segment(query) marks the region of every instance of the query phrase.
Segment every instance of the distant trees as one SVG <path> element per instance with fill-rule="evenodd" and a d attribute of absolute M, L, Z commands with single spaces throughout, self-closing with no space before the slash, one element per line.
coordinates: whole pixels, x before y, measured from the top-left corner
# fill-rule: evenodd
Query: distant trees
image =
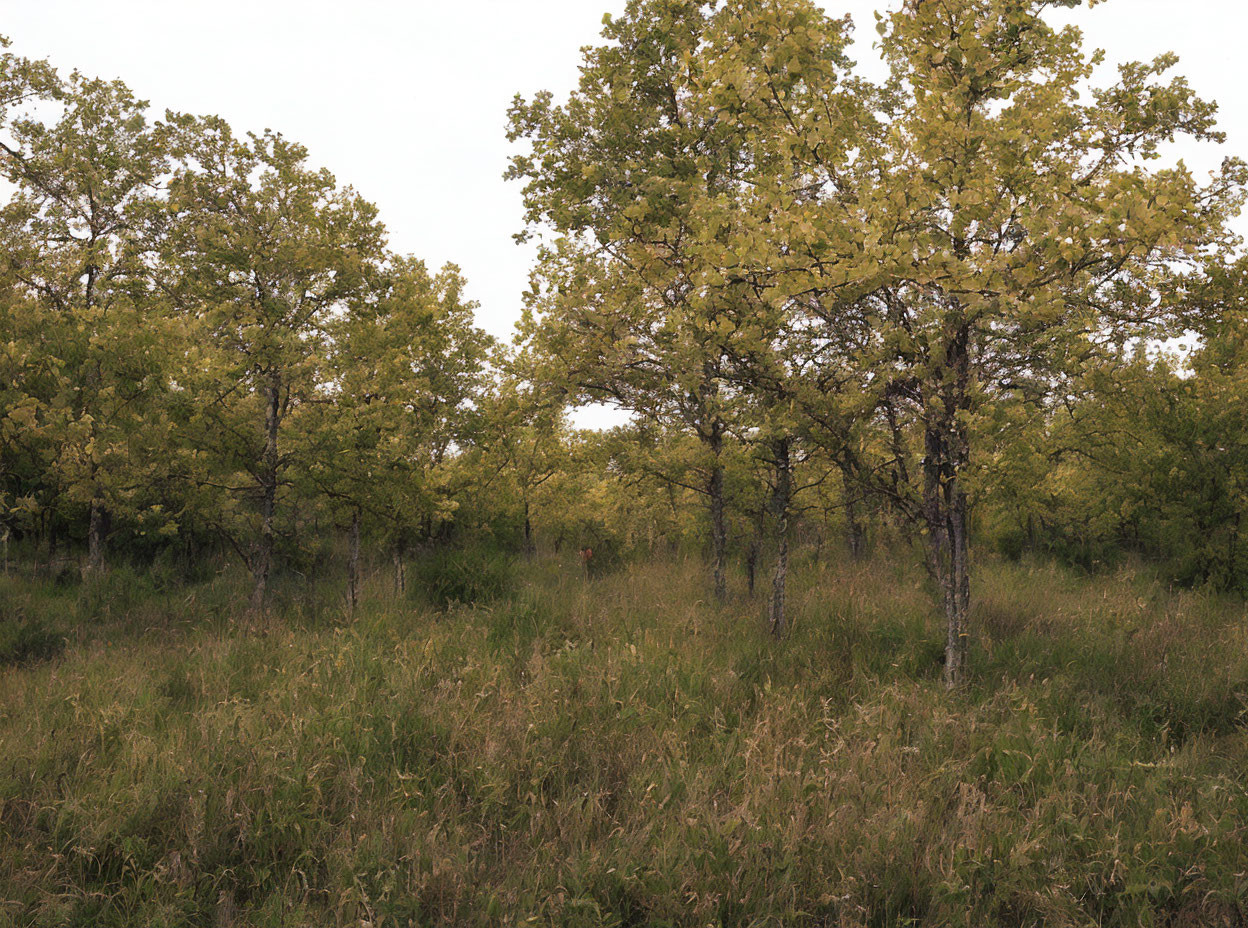
<path fill-rule="evenodd" d="M 346 312 L 335 319 L 327 380 L 308 425 L 309 441 L 315 448 L 305 466 L 318 491 L 350 511 L 353 550 L 349 599 L 353 606 L 358 575 L 358 540 L 364 518 L 375 528 L 375 535 L 392 553 L 397 591 L 404 588 L 403 559 L 414 537 L 428 539 L 437 527 L 455 518 L 457 479 L 447 467 L 456 450 L 478 440 L 475 418 L 489 384 L 486 366 L 493 341 L 473 324 L 474 305 L 464 297 L 465 280 L 457 267 L 447 266 L 435 275 L 415 258 L 390 256 L 377 268 L 367 298 L 354 300 Z"/>
<path fill-rule="evenodd" d="M 165 167 L 164 147 L 145 117 L 145 107 L 121 84 L 88 79 L 76 73 L 62 82 L 41 69 L 26 89 L 43 97 L 56 114 L 47 122 L 24 116 L 11 122 L 8 141 L 0 145 L 0 172 L 16 189 L 0 215 L 6 275 L 14 305 L 11 347 L 21 346 L 21 361 L 12 372 L 20 394 L 6 414 L 42 467 L 47 504 L 58 512 L 71 505 L 87 510 L 87 574 L 98 574 L 104 570 L 107 527 L 111 514 L 128 505 L 152 461 L 141 449 L 145 424 L 157 414 L 154 401 L 163 388 L 162 371 L 169 358 L 160 345 L 166 320 L 160 305 L 146 300 L 147 288 L 137 235 L 139 218 Z"/>
<path fill-rule="evenodd" d="M 454 484 L 439 468 L 472 438 L 472 421 L 487 380 L 490 339 L 474 326 L 462 276 L 452 266 L 432 276 L 418 260 L 390 255 L 375 207 L 310 163 L 305 149 L 275 133 L 238 137 L 223 120 L 172 114 L 156 124 L 124 85 L 75 75 L 62 79 L 46 65 L 5 54 L 0 60 L 0 171 L 14 189 L 0 212 L 1 267 L 0 435 L 3 524 L 23 531 L 42 525 L 51 552 L 61 525 L 86 542 L 85 574 L 102 575 L 110 525 L 123 519 L 133 535 L 212 536 L 235 550 L 252 574 L 251 612 L 263 610 L 280 535 L 297 547 L 300 519 L 350 512 L 349 603 L 357 599 L 361 523 L 367 514 L 377 537 L 395 549 L 399 583 L 406 538 L 452 515 Z"/>
<path fill-rule="evenodd" d="M 1193 351 L 1162 350 L 1137 344 L 1110 350 L 1089 363 L 1075 388 L 1046 415 L 1014 430 L 976 480 L 985 499 L 984 535 L 1011 557 L 1029 551 L 1058 557 L 1087 569 L 1114 563 L 1129 554 L 1154 559 L 1176 581 L 1248 593 L 1246 521 L 1248 517 L 1248 408 L 1244 386 L 1247 375 L 1243 260 L 1214 269 L 1199 286 L 1187 290 L 1188 308 L 1199 307 L 1201 341 Z"/>

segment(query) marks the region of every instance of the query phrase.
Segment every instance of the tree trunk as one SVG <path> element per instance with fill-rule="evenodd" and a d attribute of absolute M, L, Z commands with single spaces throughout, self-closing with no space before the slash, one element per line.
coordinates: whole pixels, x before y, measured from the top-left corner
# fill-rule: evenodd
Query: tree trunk
<path fill-rule="evenodd" d="M 103 575 L 105 568 L 105 514 L 103 504 L 99 497 L 94 497 L 90 505 L 88 532 L 88 552 L 87 561 L 84 571 L 84 576 L 88 578 L 97 578 Z"/>
<path fill-rule="evenodd" d="M 350 531 L 349 548 L 348 579 L 348 604 L 349 614 L 354 616 L 358 603 L 359 581 L 361 515 L 358 508 L 353 511 Z"/>
<path fill-rule="evenodd" d="M 755 529 L 748 548 L 746 558 L 747 585 L 748 593 L 752 598 L 756 588 L 758 566 L 762 553 L 762 547 L 766 530 L 765 522 L 766 518 L 766 507 L 760 507 L 755 514 Z"/>
<path fill-rule="evenodd" d="M 845 503 L 846 533 L 846 543 L 851 556 L 855 560 L 859 560 L 864 556 L 866 549 L 866 531 L 861 521 L 859 513 L 860 492 L 853 482 L 851 475 L 847 467 L 842 467 L 842 480 Z"/>
<path fill-rule="evenodd" d="M 940 402 L 936 412 L 927 421 L 924 434 L 924 462 L 923 520 L 927 531 L 929 569 L 939 588 L 946 619 L 944 678 L 947 687 L 952 689 L 964 682 L 969 642 L 970 582 L 967 498 L 960 481 L 968 460 L 967 444 L 958 420 L 965 407 L 969 375 L 968 334 L 964 331 L 950 343 L 946 360 L 954 376 L 942 385 Z"/>
<path fill-rule="evenodd" d="M 968 623 L 970 608 L 969 569 L 969 546 L 967 534 L 966 503 L 965 493 L 955 483 L 949 508 L 951 565 L 949 582 L 953 593 L 951 607 L 947 605 L 948 630 L 947 634 L 945 680 L 947 686 L 951 688 L 958 686 L 964 681 L 969 639 Z"/>
<path fill-rule="evenodd" d="M 278 441 L 281 413 L 281 375 L 275 372 L 270 377 L 266 400 L 266 414 L 265 447 L 261 464 L 261 528 L 252 562 L 253 587 L 248 610 L 254 616 L 264 611 L 274 547 L 274 519 L 280 460 L 279 456 Z"/>
<path fill-rule="evenodd" d="M 769 621 L 772 634 L 778 638 L 783 636 L 787 628 L 786 610 L 787 577 L 789 561 L 789 518 L 792 494 L 791 442 L 786 437 L 775 444 L 776 483 L 772 495 L 771 508 L 776 534 L 776 560 L 773 573 L 772 593 L 769 611 Z"/>
<path fill-rule="evenodd" d="M 197 554 L 195 540 L 195 527 L 189 513 L 178 529 L 182 540 L 183 578 L 190 578 L 193 574 L 197 559 Z"/>
<path fill-rule="evenodd" d="M 711 522 L 714 596 L 718 602 L 723 603 L 727 598 L 726 566 L 727 536 L 725 520 L 725 476 L 720 457 L 722 452 L 722 434 L 720 426 L 716 424 L 712 430 L 712 436 L 709 444 L 713 457 L 708 485 Z"/>
<path fill-rule="evenodd" d="M 531 521 L 531 513 L 529 500 L 525 497 L 524 504 L 524 549 L 526 556 L 531 557 L 535 554 L 535 546 L 533 540 L 533 533 Z"/>
<path fill-rule="evenodd" d="M 394 569 L 394 586 L 396 596 L 400 597 L 404 595 L 406 590 L 404 557 L 403 546 L 396 542 L 393 549 L 392 554 Z"/>
<path fill-rule="evenodd" d="M 970 608 L 969 565 L 969 546 L 967 534 L 966 499 L 956 481 L 948 481 L 938 488 L 938 500 L 931 510 L 940 521 L 935 526 L 928 515 L 929 567 L 938 585 L 946 619 L 946 638 L 944 668 L 944 680 L 949 689 L 955 688 L 964 681 L 969 640 L 968 623 Z"/>
<path fill-rule="evenodd" d="M 50 576 L 56 576 L 56 564 L 58 540 L 55 518 L 49 511 L 47 514 L 47 571 Z"/>

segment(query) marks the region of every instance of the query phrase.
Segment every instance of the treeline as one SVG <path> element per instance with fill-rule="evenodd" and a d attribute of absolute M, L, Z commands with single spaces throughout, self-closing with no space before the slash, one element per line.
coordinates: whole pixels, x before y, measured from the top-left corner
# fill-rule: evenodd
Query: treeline
<path fill-rule="evenodd" d="M 790 540 L 857 556 L 882 536 L 921 549 L 947 622 L 946 680 L 961 680 L 971 638 L 971 541 L 1015 555 L 1032 549 L 1093 567 L 1134 551 L 1162 559 L 1177 579 L 1243 590 L 1241 519 L 1246 503 L 1245 269 L 1229 224 L 1242 205 L 1248 170 L 1232 158 L 1205 181 L 1160 157 L 1176 138 L 1219 142 L 1214 109 L 1171 71 L 1174 57 L 1124 66 L 1115 85 L 1089 90 L 1093 63 L 1077 31 L 1049 25 L 1050 0 L 907 0 L 877 23 L 889 80 L 868 82 L 848 57 L 851 27 L 807 0 L 634 0 L 585 56 L 578 89 L 561 104 L 545 93 L 513 104 L 510 137 L 525 146 L 508 171 L 522 185 L 529 232 L 543 239 L 516 345 L 500 346 L 475 327 L 460 272 L 391 253 L 375 207 L 310 163 L 305 149 L 275 133 L 238 136 L 221 119 L 152 113 L 124 87 L 5 54 L 0 72 L 0 165 L 11 188 L 0 216 L 0 516 L 29 560 L 53 564 L 71 553 L 88 576 L 103 574 L 112 555 L 196 565 L 209 553 L 231 552 L 252 574 L 251 610 L 263 610 L 271 574 L 336 540 L 345 548 L 347 603 L 355 604 L 362 560 L 392 561 L 398 589 L 412 552 L 474 539 L 530 553 L 539 545 L 594 548 L 594 563 L 661 550 L 706 551 L 709 592 L 726 600 L 735 563 L 752 592 L 764 561 L 769 567 L 768 621 L 783 634 Z M 571 431 L 564 408 L 594 401 L 629 410 L 633 424 L 606 434 Z M 1157 347 L 1194 332 L 1198 349 L 1169 355 Z"/>
<path fill-rule="evenodd" d="M 446 464 L 483 414 L 494 345 L 477 327 L 457 268 L 432 272 L 416 259 L 391 253 L 375 207 L 308 161 L 307 151 L 276 133 L 238 136 L 223 120 L 171 114 L 156 120 L 122 83 L 55 74 L 48 65 L 6 55 L 3 62 L 4 135 L 0 163 L 11 190 L 0 216 L 3 300 L 0 306 L 0 475 L 6 530 L 52 563 L 63 548 L 85 548 L 85 574 L 103 573 L 112 547 L 138 557 L 182 552 L 190 562 L 205 545 L 234 550 L 253 575 L 252 610 L 263 608 L 275 557 L 298 549 L 314 526 L 348 527 L 358 540 L 361 523 L 396 551 L 451 518 L 459 475 Z"/>

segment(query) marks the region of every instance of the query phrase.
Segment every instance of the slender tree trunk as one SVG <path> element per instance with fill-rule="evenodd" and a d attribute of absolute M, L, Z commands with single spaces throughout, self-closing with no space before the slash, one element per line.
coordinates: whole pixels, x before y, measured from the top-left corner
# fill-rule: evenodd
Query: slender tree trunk
<path fill-rule="evenodd" d="M 964 681 L 969 640 L 968 620 L 970 611 L 969 562 L 965 495 L 954 481 L 941 488 L 938 517 L 943 523 L 937 530 L 929 526 L 929 563 L 939 587 L 946 620 L 946 633 L 944 680 L 951 690 Z"/>
<path fill-rule="evenodd" d="M 960 481 L 967 462 L 967 445 L 959 423 L 959 414 L 964 410 L 969 376 L 968 334 L 964 330 L 950 345 L 947 358 L 953 377 L 942 386 L 939 411 L 929 419 L 925 427 L 923 517 L 927 530 L 929 568 L 939 588 L 946 619 L 946 636 L 944 678 L 947 687 L 953 689 L 964 681 L 969 644 L 970 580 L 967 497 Z"/>
<path fill-rule="evenodd" d="M 84 574 L 87 578 L 96 578 L 102 576 L 105 570 L 105 515 L 103 503 L 98 497 L 93 498 L 90 505 L 88 527 L 88 554 Z"/>
<path fill-rule="evenodd" d="M 253 615 L 259 615 L 265 608 L 268 582 L 271 570 L 273 550 L 273 517 L 275 492 L 266 485 L 262 502 L 262 523 L 260 536 L 256 544 L 252 565 L 253 586 L 250 598 L 248 611 Z"/>
<path fill-rule="evenodd" d="M 274 521 L 280 458 L 278 444 L 281 413 L 281 373 L 273 372 L 270 377 L 266 400 L 266 416 L 265 447 L 262 460 L 261 479 L 261 528 L 252 563 L 253 587 L 248 611 L 253 615 L 259 615 L 264 609 L 274 549 Z"/>
<path fill-rule="evenodd" d="M 179 528 L 182 537 L 183 575 L 185 579 L 191 577 L 197 560 L 195 540 L 195 528 L 191 517 L 189 513 Z"/>
<path fill-rule="evenodd" d="M 1237 586 L 1238 580 L 1238 556 L 1239 538 L 1242 526 L 1242 513 L 1236 513 L 1228 539 L 1227 566 L 1227 585 L 1233 588 Z M 6 549 L 6 574 L 7 572 L 7 530 L 5 537 Z"/>
<path fill-rule="evenodd" d="M 404 554 L 403 547 L 400 543 L 396 542 L 393 548 L 392 555 L 394 570 L 394 587 L 396 596 L 400 597 L 404 595 L 406 590 Z"/>
<path fill-rule="evenodd" d="M 349 543 L 348 584 L 348 603 L 349 613 L 354 616 L 358 603 L 358 599 L 360 572 L 360 547 L 361 515 L 358 507 L 352 514 Z"/>
<path fill-rule="evenodd" d="M 680 510 L 676 500 L 676 491 L 673 484 L 669 483 L 666 486 L 671 514 L 671 520 L 672 530 L 667 536 L 667 546 L 670 553 L 674 555 L 679 551 L 679 540 L 676 533 L 680 520 Z"/>
<path fill-rule="evenodd" d="M 791 443 L 786 437 L 775 444 L 776 481 L 771 503 L 772 515 L 775 523 L 776 541 L 776 560 L 773 572 L 772 593 L 769 611 L 769 621 L 772 634 L 781 638 L 787 630 L 786 605 L 787 577 L 789 562 L 789 521 L 792 493 Z"/>
<path fill-rule="evenodd" d="M 529 501 L 527 497 L 524 500 L 524 549 L 526 556 L 531 557 L 535 554 L 535 549 L 531 519 L 531 511 Z"/>
<path fill-rule="evenodd" d="M 859 560 L 864 556 L 866 549 L 866 531 L 861 521 L 859 512 L 860 490 L 854 483 L 848 467 L 842 466 L 842 482 L 845 502 L 846 534 L 846 543 L 851 556 L 855 560 Z"/>
<path fill-rule="evenodd" d="M 970 590 L 969 585 L 969 545 L 967 532 L 966 503 L 965 494 L 955 482 L 952 486 L 952 496 L 949 500 L 950 547 L 951 558 L 950 583 L 953 595 L 951 609 L 947 605 L 948 628 L 946 647 L 946 663 L 945 682 L 951 689 L 964 681 L 969 641 Z"/>
<path fill-rule="evenodd" d="M 712 433 L 709 445 L 713 456 L 708 486 L 711 522 L 714 596 L 718 602 L 723 603 L 727 598 L 726 561 L 727 551 L 727 535 L 725 517 L 725 476 L 721 458 L 723 443 L 722 428 L 717 422 L 712 428 Z"/>
<path fill-rule="evenodd" d="M 56 563 L 58 540 L 55 518 L 49 511 L 47 519 L 47 568 L 49 575 L 56 576 Z"/>
<path fill-rule="evenodd" d="M 755 527 L 746 556 L 747 586 L 748 592 L 751 597 L 755 594 L 757 578 L 757 569 L 762 553 L 762 548 L 765 532 L 766 509 L 760 507 L 755 514 Z"/>
<path fill-rule="evenodd" d="M 88 554 L 83 576 L 94 578 L 102 576 L 105 569 L 105 514 L 98 483 L 98 464 L 93 460 L 90 467 L 90 476 L 93 486 L 93 493 L 89 511 L 88 526 Z M 82 393 L 78 413 L 80 420 L 87 415 L 87 395 L 98 397 L 102 382 L 102 370 L 99 358 L 95 358 L 86 365 L 86 383 L 90 393 Z M 94 305 L 95 288 L 99 270 L 92 261 L 86 266 L 84 298 L 86 310 L 90 313 Z M 93 253 L 99 237 L 93 217 L 90 224 L 89 253 Z M 96 415 L 88 418 L 90 442 L 94 443 L 97 439 L 98 422 Z"/>

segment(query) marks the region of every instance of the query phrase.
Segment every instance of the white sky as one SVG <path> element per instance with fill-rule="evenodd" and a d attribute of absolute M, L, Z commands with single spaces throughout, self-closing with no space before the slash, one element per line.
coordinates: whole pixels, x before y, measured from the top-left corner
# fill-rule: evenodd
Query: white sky
<path fill-rule="evenodd" d="M 581 47 L 596 42 L 604 12 L 622 13 L 622 0 L 182 0 L 0 0 L 0 29 L 20 55 L 49 58 L 58 68 L 123 80 L 160 113 L 166 108 L 224 116 L 238 131 L 273 128 L 308 146 L 312 158 L 379 205 L 396 250 L 413 253 L 435 267 L 452 260 L 464 268 L 482 327 L 506 339 L 519 313 L 533 251 L 510 238 L 521 228 L 520 185 L 501 180 L 510 149 L 505 139 L 506 110 L 514 94 L 550 89 L 560 96 L 575 85 Z M 1173 0 L 1113 0 L 1101 6 L 1061 14 L 1083 26 L 1090 45 L 1107 49 L 1110 64 L 1175 51 L 1196 91 L 1221 103 L 1221 124 L 1230 137 L 1225 153 L 1209 146 L 1180 152 L 1193 168 L 1212 169 L 1226 152 L 1248 155 L 1248 60 L 1242 41 L 1248 30 L 1248 5 L 1238 0 L 1186 0 L 1178 10 Z M 859 62 L 875 63 L 873 11 L 896 0 L 826 0 L 829 13 L 852 13 L 857 26 Z M 609 416 L 579 416 L 584 424 L 608 421 Z"/>

